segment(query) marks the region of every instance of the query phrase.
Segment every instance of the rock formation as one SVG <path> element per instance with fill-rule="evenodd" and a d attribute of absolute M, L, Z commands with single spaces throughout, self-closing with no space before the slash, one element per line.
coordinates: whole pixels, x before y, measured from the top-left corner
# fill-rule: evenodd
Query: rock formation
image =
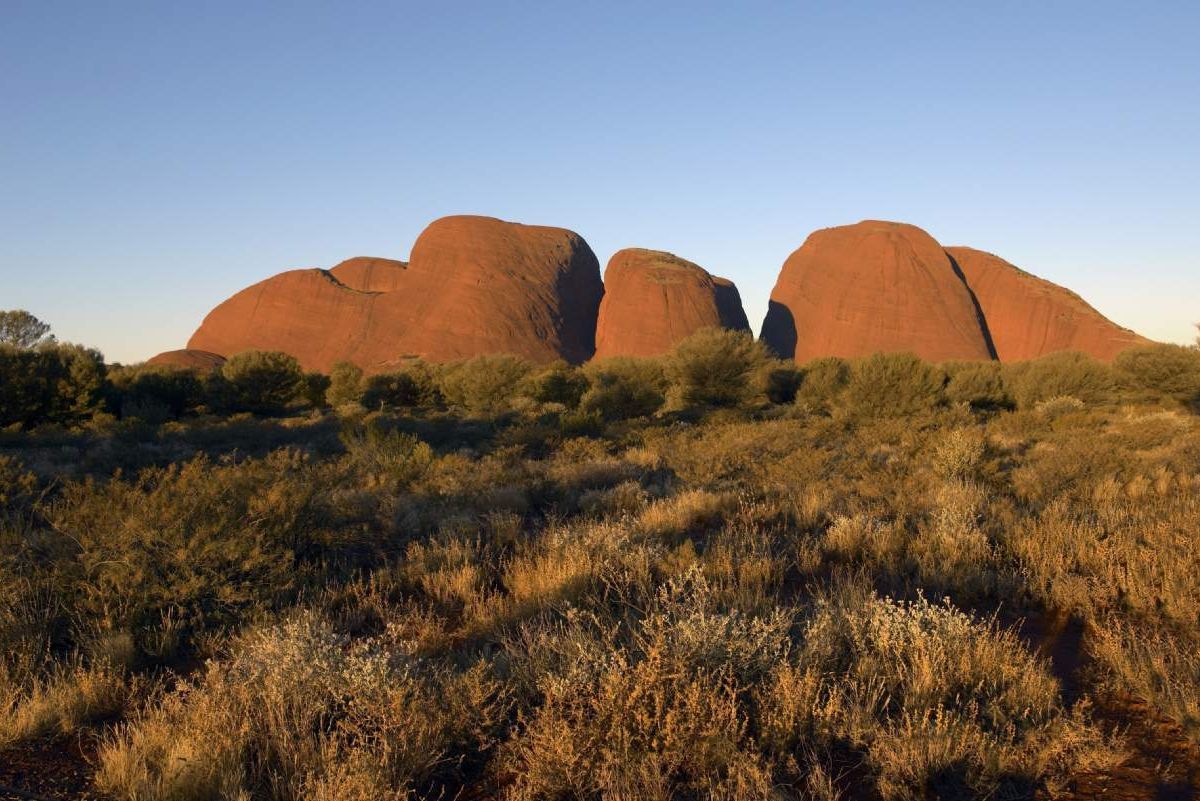
<path fill-rule="evenodd" d="M 372 257 L 356 257 L 346 260 L 328 270 L 339 282 L 352 289 L 371 292 L 391 292 L 400 288 L 406 275 L 407 264 L 401 261 Z"/>
<path fill-rule="evenodd" d="M 424 230 L 413 246 L 406 279 L 396 299 L 407 312 L 402 352 L 440 362 L 489 353 L 510 353 L 542 363 L 560 358 L 578 364 L 593 355 L 596 320 L 603 289 L 596 257 L 581 236 L 566 229 L 510 223 L 487 217 L 457 216 L 437 220 Z"/>
<path fill-rule="evenodd" d="M 699 266 L 669 253 L 642 249 L 625 249 L 614 254 L 607 265 L 604 282 L 605 289 L 596 329 L 596 357 L 625 356 L 654 356 L 668 351 L 680 340 L 700 329 L 708 327 L 724 327 L 749 331 L 748 325 L 736 287 L 728 280 L 715 278 Z"/>
<path fill-rule="evenodd" d="M 188 348 L 215 352 L 227 357 L 246 350 L 279 350 L 295 356 L 305 369 L 327 371 L 337 362 L 343 360 L 359 361 L 370 357 L 379 343 L 368 340 L 368 332 L 372 327 L 398 329 L 401 321 L 380 303 L 388 294 L 352 290 L 324 269 L 302 269 L 281 273 L 242 290 L 213 309 L 189 341 Z"/>
<path fill-rule="evenodd" d="M 200 350 L 183 349 L 164 352 L 156 355 L 147 360 L 146 364 L 151 365 L 164 366 L 201 371 L 207 371 L 219 368 L 225 363 L 226 359 L 218 354 Z"/>
<path fill-rule="evenodd" d="M 296 356 L 306 369 L 329 370 L 337 361 L 351 360 L 368 372 L 384 371 L 411 357 L 446 361 L 488 353 L 512 353 L 541 363 L 561 358 L 578 364 L 593 355 L 596 316 L 603 291 L 596 258 L 581 236 L 561 228 L 522 225 L 485 217 L 461 216 L 439 219 L 425 229 L 414 244 L 409 263 L 363 257 L 348 260 L 329 270 L 309 269 L 284 272 L 239 292 L 215 308 L 192 337 L 188 347 L 228 355 L 247 349 L 281 350 Z"/>
<path fill-rule="evenodd" d="M 672 254 L 644 249 L 625 249 L 612 256 L 602 285 L 595 255 L 579 235 L 564 229 L 511 223 L 487 217 L 455 216 L 434 221 L 417 237 L 409 262 L 358 256 L 328 269 L 306 269 L 283 272 L 236 293 L 211 311 L 183 350 L 159 354 L 150 363 L 202 369 L 218 366 L 223 358 L 248 349 L 280 350 L 295 355 L 306 369 L 327 371 L 340 360 L 352 361 L 369 373 L 394 369 L 411 357 L 444 362 L 489 353 L 511 353 L 539 363 L 563 359 L 576 364 L 595 356 L 659 355 L 696 330 L 712 326 L 749 330 L 736 285 Z M 963 247 L 945 249 L 918 227 L 894 222 L 866 221 L 814 232 L 785 262 L 771 296 L 761 338 L 779 355 L 802 362 L 822 356 L 856 357 L 877 352 L 910 351 L 927 360 L 982 359 L 1023 360 L 1062 350 L 1080 350 L 1102 360 L 1148 340 L 1109 321 L 1072 292 L 1024 272 L 993 255 Z"/>
<path fill-rule="evenodd" d="M 1070 290 L 1025 272 L 992 254 L 966 247 L 951 247 L 946 249 L 961 271 L 981 308 L 998 358 L 1003 361 L 1016 361 L 1036 358 L 1051 352 L 1068 350 L 1083 352 L 1103 361 L 1110 361 L 1121 351 L 1132 346 L 1147 344 L 1149 340 L 1110 321 Z"/>
<path fill-rule="evenodd" d="M 749 322 L 745 312 L 740 294 L 734 282 L 723 277 L 713 276 L 718 312 L 723 326 L 735 330 L 750 330 Z"/>
<path fill-rule="evenodd" d="M 802 362 L 821 356 L 855 357 L 878 352 L 910 351 L 928 361 L 993 358 L 978 307 L 950 258 L 931 236 L 915 226 L 892 222 L 866 221 L 855 224 L 816 231 L 786 260 L 770 298 L 768 313 L 763 325 L 762 338 L 779 356 Z"/>

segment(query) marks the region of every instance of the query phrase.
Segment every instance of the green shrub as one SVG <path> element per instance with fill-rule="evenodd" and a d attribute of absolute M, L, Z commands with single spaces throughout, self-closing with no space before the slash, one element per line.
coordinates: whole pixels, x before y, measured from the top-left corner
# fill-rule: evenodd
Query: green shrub
<path fill-rule="evenodd" d="M 356 365 L 346 361 L 335 363 L 330 374 L 330 385 L 326 393 L 326 397 L 330 405 L 336 408 L 351 403 L 358 403 L 362 401 L 364 392 L 363 371 Z"/>
<path fill-rule="evenodd" d="M 72 543 L 55 568 L 55 576 L 69 602 L 69 617 L 107 629 L 137 631 L 140 646 L 174 614 L 173 626 L 184 638 L 213 626 L 237 621 L 244 612 L 269 608 L 305 582 L 304 566 L 334 552 L 340 538 L 322 512 L 322 489 L 329 481 L 296 450 L 279 450 L 266 458 L 221 466 L 202 456 L 170 467 L 145 469 L 134 480 L 68 482 L 61 490 L 59 502 L 47 512 L 59 540 Z"/>
<path fill-rule="evenodd" d="M 1113 368 L 1121 379 L 1134 388 L 1148 391 L 1156 395 L 1172 397 L 1185 402 L 1200 398 L 1200 349 L 1171 344 L 1154 344 L 1128 349 L 1119 354 L 1114 361 Z"/>
<path fill-rule="evenodd" d="M 580 370 L 562 361 L 558 361 L 542 369 L 530 374 L 524 391 L 531 399 L 539 403 L 556 403 L 571 409 L 577 407 L 588 386 L 588 381 Z"/>
<path fill-rule="evenodd" d="M 696 332 L 678 343 L 666 359 L 665 367 L 672 394 L 685 406 L 738 406 L 748 401 L 759 390 L 756 379 L 769 360 L 764 347 L 748 333 L 719 328 L 708 328 Z"/>
<path fill-rule="evenodd" d="M 1115 387 L 1115 378 L 1112 368 L 1082 353 L 1072 352 L 1060 352 L 1044 356 L 1036 360 L 1005 365 L 1004 370 L 1005 384 L 1019 408 L 1032 408 L 1043 401 L 1059 397 L 1073 397 L 1086 404 L 1104 402 L 1112 397 Z"/>
<path fill-rule="evenodd" d="M 855 361 L 845 395 L 847 407 L 855 413 L 876 417 L 894 417 L 920 414 L 936 407 L 944 401 L 945 373 L 939 368 L 927 363 L 910 353 L 880 353 Z"/>
<path fill-rule="evenodd" d="M 99 352 L 76 345 L 51 343 L 27 350 L 0 344 L 0 426 L 49 423 L 72 424 L 86 420 L 102 408 L 106 387 L 106 367 Z"/>
<path fill-rule="evenodd" d="M 447 365 L 443 368 L 439 383 L 442 394 L 448 402 L 471 413 L 482 414 L 494 414 L 509 408 L 522 383 L 531 370 L 531 365 L 523 359 L 505 354 L 479 356 L 468 360 Z"/>
<path fill-rule="evenodd" d="M 966 403 L 974 408 L 985 409 L 1008 408 L 1013 403 L 1004 383 L 1002 366 L 997 362 L 950 362 L 942 365 L 949 378 L 945 391 L 947 399 L 952 403 Z"/>
<path fill-rule="evenodd" d="M 375 410 L 386 407 L 397 408 L 411 408 L 436 405 L 439 397 L 435 379 L 431 371 L 423 364 L 408 367 L 403 371 L 379 374 L 369 377 L 365 383 L 365 389 L 361 399 L 364 406 Z"/>
<path fill-rule="evenodd" d="M 111 405 L 123 418 L 136 418 L 156 422 L 170 418 L 177 418 L 205 402 L 205 388 L 195 371 L 167 366 L 141 365 L 131 367 L 117 368 L 109 372 L 109 379 L 113 389 Z"/>
<path fill-rule="evenodd" d="M 340 437 L 351 462 L 374 482 L 389 480 L 403 486 L 407 485 L 422 475 L 433 462 L 434 454 L 428 444 L 413 436 L 397 430 L 385 428 L 375 419 L 363 425 L 351 425 L 343 430 Z"/>
<path fill-rule="evenodd" d="M 37 486 L 37 480 L 33 473 L 27 471 L 22 463 L 14 457 L 0 454 L 0 511 L 5 510 L 23 508 L 33 499 Z"/>
<path fill-rule="evenodd" d="M 802 371 L 792 362 L 773 359 L 764 366 L 761 380 L 767 397 L 770 402 L 776 404 L 789 404 L 794 402 L 802 379 Z"/>
<path fill-rule="evenodd" d="M 583 369 L 590 386 L 581 399 L 581 409 L 585 412 L 595 412 L 609 420 L 627 419 L 652 415 L 665 403 L 666 381 L 661 363 L 656 360 L 627 357 L 615 357 L 586 364 Z"/>
<path fill-rule="evenodd" d="M 330 377 L 318 372 L 308 372 L 303 376 L 301 394 L 307 404 L 315 409 L 323 409 L 327 404 L 327 393 L 331 383 Z"/>
<path fill-rule="evenodd" d="M 303 374 L 299 362 L 293 357 L 282 352 L 250 350 L 234 355 L 221 367 L 221 374 L 227 385 L 228 393 L 225 401 L 232 410 L 266 414 L 280 413 L 288 404 L 297 399 L 303 387 Z"/>
<path fill-rule="evenodd" d="M 800 377 L 794 400 L 796 404 L 812 410 L 828 410 L 835 404 L 849 384 L 851 373 L 849 361 L 838 357 L 825 357 L 810 361 L 800 368 Z"/>

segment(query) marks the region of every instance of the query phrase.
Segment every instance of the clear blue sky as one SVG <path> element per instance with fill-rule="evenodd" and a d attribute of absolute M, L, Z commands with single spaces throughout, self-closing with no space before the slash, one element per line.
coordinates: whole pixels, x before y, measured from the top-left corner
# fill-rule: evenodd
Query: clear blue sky
<path fill-rule="evenodd" d="M 426 223 L 448 213 L 476 213 L 571 228 L 585 236 L 602 262 L 626 245 L 670 250 L 737 281 L 756 329 L 782 260 L 814 229 L 873 217 L 922 225 L 943 243 L 976 245 L 1075 290 L 1115 320 L 1159 340 L 1191 341 L 1200 302 L 1200 3 L 629 3 L 382 3 L 69 2 L 0 0 L 0 308 L 25 307 L 52 323 L 61 338 L 97 345 L 113 360 L 133 361 L 183 344 L 208 309 L 238 289 L 287 267 L 331 265 L 352 254 L 404 257 Z"/>

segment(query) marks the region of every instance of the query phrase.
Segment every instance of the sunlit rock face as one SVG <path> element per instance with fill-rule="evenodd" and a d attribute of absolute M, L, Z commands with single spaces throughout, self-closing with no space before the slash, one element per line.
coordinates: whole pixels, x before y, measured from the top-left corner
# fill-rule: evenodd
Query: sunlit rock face
<path fill-rule="evenodd" d="M 676 343 L 702 328 L 719 327 L 748 331 L 749 327 L 736 287 L 728 280 L 714 277 L 697 265 L 666 252 L 634 248 L 622 250 L 612 256 L 605 271 L 605 293 L 600 308 L 596 332 L 596 358 L 616 356 L 655 356 L 669 351 Z"/>
<path fill-rule="evenodd" d="M 816 231 L 786 260 L 772 294 L 762 333 L 763 340 L 779 356 L 802 362 L 822 356 L 856 357 L 879 352 L 909 351 L 932 362 L 953 359 L 988 359 L 993 357 L 979 309 L 949 256 L 929 234 L 915 226 L 894 222 L 866 221 L 855 224 Z"/>
<path fill-rule="evenodd" d="M 1025 272 L 993 254 L 966 247 L 950 247 L 945 249 L 961 271 L 982 310 L 997 357 L 1005 362 L 1031 359 L 1057 351 L 1079 351 L 1108 362 L 1124 349 L 1150 342 L 1143 337 L 1110 321 L 1070 290 Z"/>
<path fill-rule="evenodd" d="M 249 349 L 278 350 L 293 354 L 306 369 L 326 371 L 339 361 L 352 361 L 371 373 L 385 370 L 413 357 L 443 362 L 488 353 L 510 353 L 541 363 L 561 358 L 577 364 L 592 356 L 597 313 L 603 289 L 595 256 L 582 237 L 567 229 L 511 223 L 487 217 L 457 216 L 436 220 L 419 235 L 408 263 L 365 257 L 350 259 L 329 270 L 309 269 L 284 272 L 238 292 L 211 311 L 189 342 L 189 347 L 226 355 Z"/>

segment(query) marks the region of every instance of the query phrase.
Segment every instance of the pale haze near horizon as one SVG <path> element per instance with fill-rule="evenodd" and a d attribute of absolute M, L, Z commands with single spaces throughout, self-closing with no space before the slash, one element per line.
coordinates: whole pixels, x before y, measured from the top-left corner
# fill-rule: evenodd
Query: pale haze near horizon
<path fill-rule="evenodd" d="M 96 346 L 111 360 L 129 362 L 184 345 L 207 311 L 237 290 L 287 268 L 331 265 L 354 254 L 405 258 L 420 229 L 440 215 L 470 213 L 570 228 L 584 235 L 603 265 L 614 251 L 632 246 L 669 250 L 737 282 L 756 333 L 781 264 L 813 229 L 871 218 L 914 222 L 946 245 L 977 246 L 1077 292 L 1111 319 L 1157 340 L 1191 342 L 1200 304 L 1200 4 L 884 4 L 593 5 L 559 4 L 234 4 L 0 2 L 0 308 L 26 308 L 52 324 L 60 338 Z"/>

